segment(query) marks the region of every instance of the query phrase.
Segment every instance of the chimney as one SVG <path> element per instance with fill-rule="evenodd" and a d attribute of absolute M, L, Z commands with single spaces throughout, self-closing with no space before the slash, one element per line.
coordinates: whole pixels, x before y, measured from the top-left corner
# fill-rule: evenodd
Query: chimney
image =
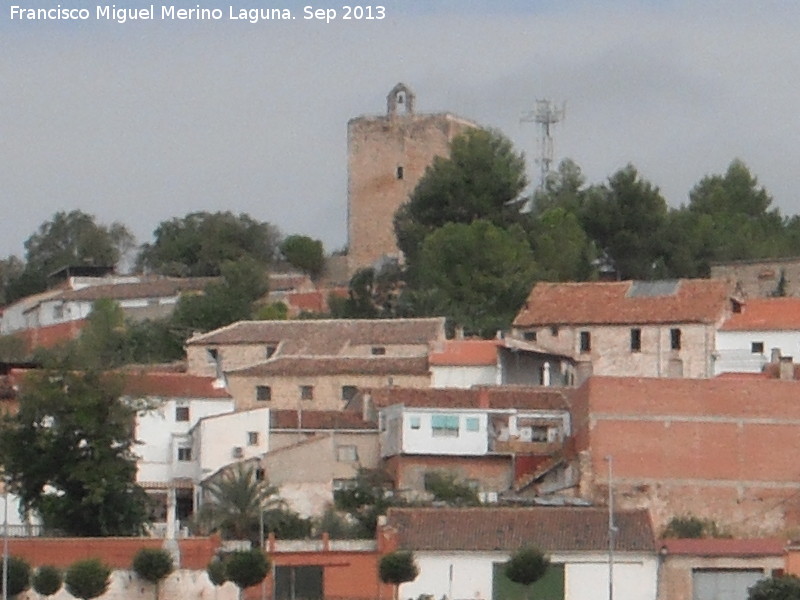
<path fill-rule="evenodd" d="M 780 348 L 772 348 L 771 351 L 770 358 L 770 362 L 773 363 L 777 363 L 780 361 L 781 357 L 781 353 Z"/>
<path fill-rule="evenodd" d="M 779 371 L 779 376 L 780 380 L 790 381 L 794 379 L 794 371 L 793 358 L 790 356 L 781 356 L 780 360 Z"/>

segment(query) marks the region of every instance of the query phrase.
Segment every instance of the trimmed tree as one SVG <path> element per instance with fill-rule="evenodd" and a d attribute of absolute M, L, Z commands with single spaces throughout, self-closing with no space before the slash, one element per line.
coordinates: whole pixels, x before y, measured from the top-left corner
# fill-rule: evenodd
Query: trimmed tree
<path fill-rule="evenodd" d="M 210 581 L 216 587 L 223 585 L 228 580 L 224 562 L 218 558 L 214 558 L 208 565 L 206 570 Z"/>
<path fill-rule="evenodd" d="M 97 558 L 76 561 L 67 569 L 64 580 L 66 589 L 74 597 L 87 600 L 103 595 L 107 590 L 110 583 L 111 569 Z"/>
<path fill-rule="evenodd" d="M 794 600 L 800 597 L 800 578 L 792 575 L 783 575 L 785 576 L 767 578 L 759 581 L 748 590 L 748 600 Z"/>
<path fill-rule="evenodd" d="M 228 580 L 232 581 L 239 589 L 239 597 L 244 589 L 255 585 L 261 582 L 265 578 L 269 571 L 270 564 L 269 560 L 263 551 L 254 547 L 253 549 L 233 552 L 227 556 L 224 562 L 225 573 Z"/>
<path fill-rule="evenodd" d="M 159 583 L 169 575 L 174 569 L 173 559 L 169 552 L 163 549 L 149 548 L 141 548 L 134 557 L 132 567 L 138 576 L 154 585 L 156 600 L 158 599 L 159 591 Z"/>
<path fill-rule="evenodd" d="M 47 597 L 51 596 L 58 592 L 62 586 L 63 582 L 63 574 L 57 567 L 50 565 L 41 565 L 35 572 L 32 579 L 32 587 L 40 595 Z"/>
<path fill-rule="evenodd" d="M 550 561 L 548 557 L 537 548 L 528 547 L 521 549 L 514 553 L 505 566 L 505 575 L 511 581 L 528 587 L 528 595 L 530 595 L 530 586 L 543 577 L 549 567 Z"/>
<path fill-rule="evenodd" d="M 408 551 L 398 550 L 382 557 L 379 563 L 379 576 L 382 582 L 393 585 L 394 587 L 394 600 L 398 598 L 399 585 L 403 583 L 415 580 L 419 573 L 419 570 L 412 552 Z"/>
<path fill-rule="evenodd" d="M 28 563 L 21 558 L 14 556 L 9 556 L 7 569 L 8 587 L 7 597 L 12 597 L 21 593 L 30 588 L 31 569 Z M 2 590 L 2 582 L 0 582 L 0 590 Z"/>

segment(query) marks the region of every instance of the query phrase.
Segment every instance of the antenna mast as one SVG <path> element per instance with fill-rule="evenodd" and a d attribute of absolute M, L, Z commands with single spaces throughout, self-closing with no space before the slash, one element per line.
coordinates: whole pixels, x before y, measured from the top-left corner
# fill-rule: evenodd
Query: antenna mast
<path fill-rule="evenodd" d="M 560 109 L 554 103 L 549 100 L 543 99 L 536 99 L 536 109 L 524 115 L 521 119 L 522 122 L 533 122 L 539 125 L 541 134 L 540 143 L 540 153 L 536 161 L 540 169 L 540 175 L 539 188 L 544 189 L 547 176 L 553 161 L 553 139 L 551 133 L 551 127 L 562 120 L 565 115 L 565 102 Z"/>

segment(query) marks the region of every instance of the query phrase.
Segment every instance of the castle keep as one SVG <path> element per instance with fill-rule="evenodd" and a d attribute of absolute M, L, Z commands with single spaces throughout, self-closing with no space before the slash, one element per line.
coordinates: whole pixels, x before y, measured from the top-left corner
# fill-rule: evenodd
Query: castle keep
<path fill-rule="evenodd" d="M 393 222 L 395 212 L 407 200 L 427 168 L 436 156 L 448 156 L 451 139 L 478 125 L 448 113 L 416 114 L 414 110 L 415 96 L 406 84 L 398 83 L 387 95 L 387 113 L 383 116 L 360 116 L 348 122 L 348 271 L 351 276 L 359 269 L 372 266 L 386 259 L 401 260 L 400 252 L 396 244 Z"/>

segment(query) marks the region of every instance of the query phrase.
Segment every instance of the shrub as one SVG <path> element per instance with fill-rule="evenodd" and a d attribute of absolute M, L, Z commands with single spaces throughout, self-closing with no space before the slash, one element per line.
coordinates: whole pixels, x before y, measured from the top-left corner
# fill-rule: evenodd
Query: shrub
<path fill-rule="evenodd" d="M 534 583 L 543 577 L 549 567 L 550 562 L 548 557 L 542 552 L 535 548 L 528 547 L 518 550 L 505 565 L 505 573 L 508 579 L 513 582 L 528 586 Z"/>
<path fill-rule="evenodd" d="M 63 581 L 63 574 L 59 569 L 51 565 L 43 565 L 38 568 L 33 576 L 32 583 L 33 589 L 39 594 L 45 596 L 50 596 L 58 592 L 62 585 Z"/>
<path fill-rule="evenodd" d="M 27 562 L 20 558 L 15 556 L 9 556 L 7 568 L 8 590 L 7 597 L 13 597 L 30 588 L 31 569 Z M 0 582 L 0 589 L 2 589 L 2 582 Z"/>
<path fill-rule="evenodd" d="M 227 578 L 242 589 L 258 584 L 265 578 L 268 573 L 270 564 L 268 559 L 262 550 L 258 549 L 249 549 L 251 550 L 238 551 L 230 553 L 224 561 L 225 571 Z"/>
<path fill-rule="evenodd" d="M 111 569 L 98 559 L 86 559 L 75 562 L 67 569 L 64 580 L 67 591 L 72 595 L 83 600 L 88 600 L 102 595 L 107 591 L 110 581 Z"/>
<path fill-rule="evenodd" d="M 171 573 L 174 568 L 172 557 L 165 549 L 141 548 L 134 557 L 133 562 L 133 569 L 139 577 L 153 584 L 157 584 Z"/>
<path fill-rule="evenodd" d="M 419 572 L 413 553 L 409 551 L 396 551 L 391 553 L 384 555 L 379 562 L 379 576 L 382 582 L 394 585 L 394 595 L 397 599 L 399 585 L 406 582 L 413 581 L 418 576 Z"/>
<path fill-rule="evenodd" d="M 221 586 L 228 580 L 225 565 L 223 561 L 215 557 L 206 568 L 209 579 L 214 586 Z"/>

